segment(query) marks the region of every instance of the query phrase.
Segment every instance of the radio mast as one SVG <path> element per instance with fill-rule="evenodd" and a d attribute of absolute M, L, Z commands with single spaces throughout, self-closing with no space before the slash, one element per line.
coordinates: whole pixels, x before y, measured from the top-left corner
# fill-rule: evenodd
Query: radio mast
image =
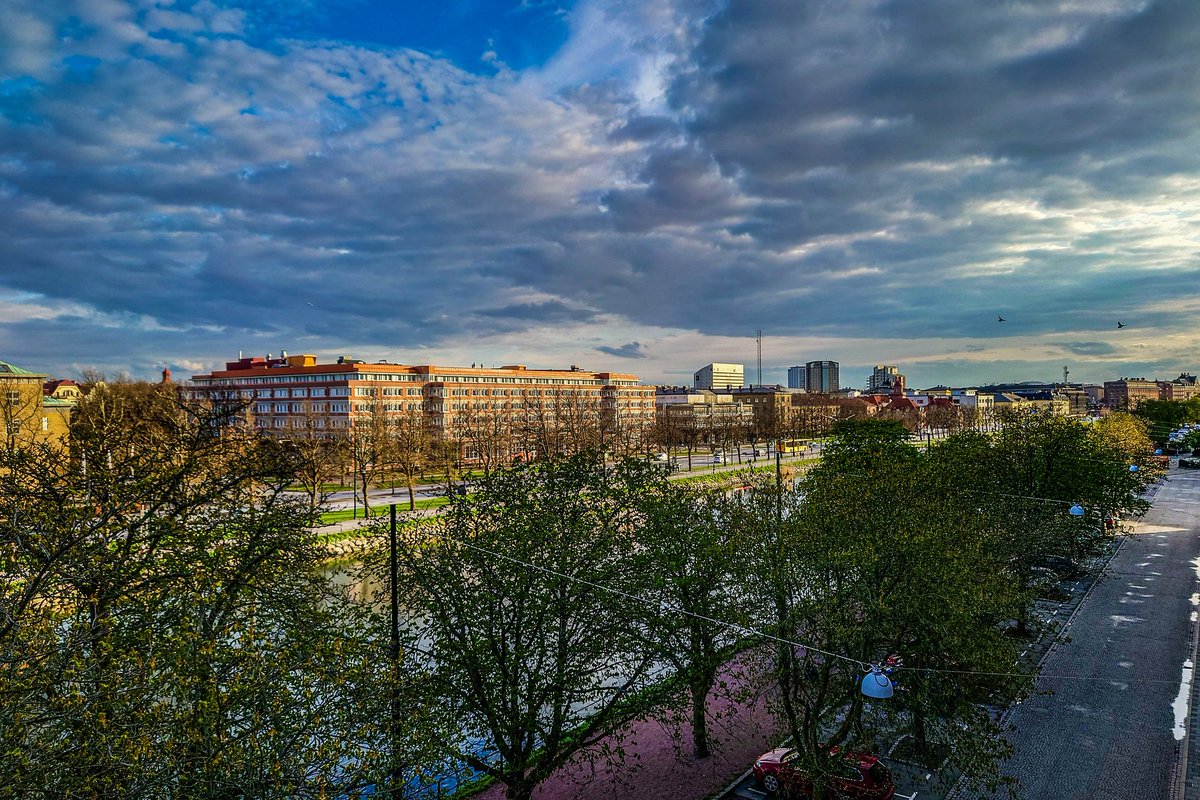
<path fill-rule="evenodd" d="M 760 329 L 756 331 L 757 353 L 757 386 L 763 386 L 762 369 L 762 330 Z"/>

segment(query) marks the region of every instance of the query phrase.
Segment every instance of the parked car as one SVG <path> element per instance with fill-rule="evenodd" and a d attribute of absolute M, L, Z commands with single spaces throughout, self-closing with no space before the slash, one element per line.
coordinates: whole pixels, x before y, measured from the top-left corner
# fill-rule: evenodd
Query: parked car
<path fill-rule="evenodd" d="M 718 453 L 713 455 L 712 460 L 712 464 L 722 464 L 724 463 L 722 455 Z"/>
<path fill-rule="evenodd" d="M 834 759 L 835 773 L 830 780 L 831 797 L 849 800 L 894 800 L 895 788 L 890 770 L 875 755 L 833 748 L 830 754 L 841 757 Z M 778 748 L 762 755 L 756 760 L 753 770 L 754 780 L 769 794 L 777 793 L 790 798 L 811 797 L 812 783 L 808 775 L 795 764 L 799 753 L 791 748 Z"/>
<path fill-rule="evenodd" d="M 668 454 L 664 452 L 657 452 L 654 456 L 654 460 L 660 462 L 665 462 L 669 460 Z"/>

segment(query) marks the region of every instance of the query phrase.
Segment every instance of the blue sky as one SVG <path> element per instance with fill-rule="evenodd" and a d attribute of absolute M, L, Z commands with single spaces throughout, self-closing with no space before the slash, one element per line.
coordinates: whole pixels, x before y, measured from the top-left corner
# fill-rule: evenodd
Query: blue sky
<path fill-rule="evenodd" d="M 838 359 L 846 383 L 863 383 L 872 363 L 896 363 L 915 385 L 1054 378 L 1067 363 L 1073 378 L 1095 382 L 1125 374 L 1167 377 L 1196 368 L 1200 328 L 1200 5 L 1191 0 L 1121 0 L 967 3 L 956 0 L 636 0 L 389 2 L 370 0 L 8 0 L 0 10 L 0 359 L 67 377 L 89 367 L 150 377 L 167 364 L 178 374 L 204 370 L 244 352 L 310 352 L 415 363 L 520 363 L 631 371 L 652 382 L 682 383 L 709 360 L 755 363 L 754 331 L 763 329 L 764 380 L 784 381 L 787 366 L 815 359 Z"/>

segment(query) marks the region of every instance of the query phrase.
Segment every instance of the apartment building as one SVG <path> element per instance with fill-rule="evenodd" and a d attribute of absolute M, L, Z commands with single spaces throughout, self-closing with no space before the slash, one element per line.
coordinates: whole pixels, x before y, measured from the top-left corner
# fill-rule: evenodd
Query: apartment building
<path fill-rule="evenodd" d="M 906 378 L 898 372 L 898 368 L 893 365 L 874 365 L 872 373 L 868 379 L 867 391 L 871 394 L 891 394 L 895 385 L 900 384 L 902 393 Z"/>
<path fill-rule="evenodd" d="M 278 357 L 248 357 L 225 363 L 225 369 L 193 376 L 186 390 L 191 399 L 233 399 L 245 404 L 257 427 L 286 432 L 289 428 L 326 429 L 333 433 L 349 430 L 374 415 L 420 414 L 436 430 L 448 435 L 482 417 L 506 419 L 514 429 L 534 422 L 553 425 L 571 415 L 594 413 L 598 426 L 650 429 L 654 420 L 654 386 L 642 386 L 637 375 L 585 370 L 574 366 L 565 370 L 539 370 L 516 364 L 496 368 L 370 363 L 344 356 L 331 363 L 319 363 L 315 354 L 287 355 L 286 351 Z"/>
<path fill-rule="evenodd" d="M 1188 373 L 1181 373 L 1179 377 L 1171 381 L 1159 381 L 1160 399 L 1175 401 L 1185 401 L 1200 395 L 1200 386 L 1197 382 L 1196 376 Z"/>
<path fill-rule="evenodd" d="M 43 385 L 47 379 L 46 374 L 41 375 L 0 360 L 0 445 L 7 449 L 15 446 L 37 442 L 64 442 L 68 436 L 72 403 L 62 399 L 43 395 Z"/>
<path fill-rule="evenodd" d="M 1155 400 L 1160 399 L 1160 388 L 1157 381 L 1141 378 L 1122 378 L 1116 381 L 1104 381 L 1104 392 L 1105 404 L 1109 409 L 1124 410 L 1135 408 L 1146 400 Z"/>

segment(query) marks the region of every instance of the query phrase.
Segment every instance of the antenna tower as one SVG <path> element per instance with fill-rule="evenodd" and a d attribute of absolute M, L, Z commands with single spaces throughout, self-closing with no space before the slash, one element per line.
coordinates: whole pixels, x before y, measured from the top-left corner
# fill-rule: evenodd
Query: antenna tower
<path fill-rule="evenodd" d="M 757 353 L 757 385 L 762 386 L 762 332 L 760 328 L 756 333 Z"/>
<path fill-rule="evenodd" d="M 1063 383 L 1065 388 L 1068 382 L 1068 378 L 1069 372 L 1068 365 L 1063 365 Z"/>

